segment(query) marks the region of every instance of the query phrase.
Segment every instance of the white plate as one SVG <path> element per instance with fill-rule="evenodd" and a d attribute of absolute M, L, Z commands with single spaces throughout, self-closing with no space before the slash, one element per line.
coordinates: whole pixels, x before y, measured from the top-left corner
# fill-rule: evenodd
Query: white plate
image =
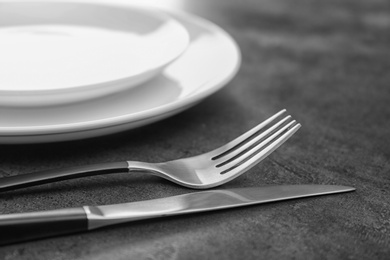
<path fill-rule="evenodd" d="M 160 73 L 162 69 L 182 54 L 189 44 L 189 34 L 183 26 L 167 14 L 154 8 L 148 8 L 135 5 L 126 5 L 120 6 L 100 4 L 67 2 L 6 2 L 0 3 L 0 106 L 40 106 L 81 101 L 102 96 L 134 86 L 147 80 Z"/>
<path fill-rule="evenodd" d="M 125 92 L 108 96 L 82 103 L 61 106 L 48 109 L 42 108 L 29 109 L 13 108 L 0 108 L 0 143 L 28 143 L 72 140 L 109 134 L 145 125 L 178 113 L 200 101 L 223 87 L 236 73 L 240 64 L 240 52 L 235 42 L 227 33 L 217 26 L 203 19 L 184 13 L 171 12 L 171 15 L 185 26 L 190 35 L 190 45 L 184 54 L 164 70 L 162 74 L 145 83 L 140 87 L 130 89 Z"/>

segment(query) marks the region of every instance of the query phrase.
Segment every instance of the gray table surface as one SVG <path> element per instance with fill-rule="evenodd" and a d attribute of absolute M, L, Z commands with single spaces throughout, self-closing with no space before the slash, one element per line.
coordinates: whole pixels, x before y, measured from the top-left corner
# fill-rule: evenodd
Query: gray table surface
<path fill-rule="evenodd" d="M 211 20 L 229 32 L 240 46 L 242 53 L 242 65 L 236 77 L 220 91 L 194 107 L 178 115 L 142 128 L 104 137 L 63 143 L 28 145 L 0 145 L 0 176 L 16 175 L 44 169 L 122 160 L 136 160 L 157 162 L 199 154 L 219 146 L 247 130 L 282 108 L 286 108 L 303 126 L 297 134 L 268 158 L 241 177 L 220 188 L 251 187 L 280 184 L 336 184 L 356 187 L 356 192 L 338 195 L 304 199 L 216 212 L 137 222 L 84 233 L 29 242 L 0 247 L 0 259 L 276 259 L 390 259 L 390 253 L 390 72 L 390 3 L 385 0 L 294 0 L 249 0 L 165 1 L 178 3 L 179 8 Z M 110 204 L 135 201 L 187 193 L 191 191 L 156 177 L 135 173 L 94 177 L 51 184 L 0 194 L 0 210 L 2 214 L 88 205 Z"/>

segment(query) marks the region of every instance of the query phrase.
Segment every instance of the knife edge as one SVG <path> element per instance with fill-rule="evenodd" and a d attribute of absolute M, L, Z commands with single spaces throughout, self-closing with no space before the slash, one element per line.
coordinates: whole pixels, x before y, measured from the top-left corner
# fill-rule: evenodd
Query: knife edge
<path fill-rule="evenodd" d="M 330 185 L 280 185 L 276 186 L 268 186 L 253 188 L 242 188 L 221 190 L 212 190 L 190 193 L 169 197 L 135 202 L 101 206 L 86 206 L 84 207 L 88 220 L 88 229 L 94 229 L 109 225 L 117 224 L 127 222 L 153 218 L 196 213 L 240 207 L 308 197 L 334 194 L 355 191 L 353 187 Z"/>

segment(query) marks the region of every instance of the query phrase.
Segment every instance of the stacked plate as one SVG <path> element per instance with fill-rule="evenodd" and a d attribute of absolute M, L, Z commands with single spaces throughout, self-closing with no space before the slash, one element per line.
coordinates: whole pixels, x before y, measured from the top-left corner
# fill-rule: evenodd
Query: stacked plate
<path fill-rule="evenodd" d="M 175 114 L 195 104 L 224 86 L 235 74 L 240 64 L 240 52 L 234 40 L 219 27 L 206 20 L 179 11 L 164 11 L 137 5 L 99 4 L 71 2 L 56 2 L 42 1 L 36 2 L 2 1 L 0 8 L 0 143 L 30 143 L 72 140 L 103 135 L 134 128 L 154 122 Z"/>

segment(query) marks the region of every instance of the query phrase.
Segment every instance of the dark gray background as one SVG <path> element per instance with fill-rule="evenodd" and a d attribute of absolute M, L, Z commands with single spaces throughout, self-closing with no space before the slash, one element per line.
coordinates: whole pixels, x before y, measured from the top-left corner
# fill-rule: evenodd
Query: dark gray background
<path fill-rule="evenodd" d="M 196 106 L 172 118 L 138 129 L 110 136 L 88 140 L 56 144 L 0 146 L 0 176 L 14 175 L 52 168 L 122 160 L 136 160 L 156 162 L 194 155 L 213 149 L 232 139 L 281 109 L 286 108 L 303 126 L 296 135 L 263 162 L 244 175 L 221 188 L 245 187 L 275 184 L 337 184 L 357 187 L 354 193 L 305 199 L 209 213 L 138 222 L 108 228 L 91 232 L 13 245 L 0 248 L 0 259 L 265 259 L 389 259 L 390 253 L 390 147 L 389 142 L 390 120 L 390 3 L 385 0 L 266 0 L 228 0 L 199 1 L 179 0 L 185 10 L 202 16 L 218 24 L 233 36 L 242 50 L 243 62 L 237 76 L 223 89 Z M 118 174 L 69 181 L 0 194 L 0 213 L 8 213 L 135 201 L 186 193 L 191 191 L 158 178 L 137 174 Z"/>

